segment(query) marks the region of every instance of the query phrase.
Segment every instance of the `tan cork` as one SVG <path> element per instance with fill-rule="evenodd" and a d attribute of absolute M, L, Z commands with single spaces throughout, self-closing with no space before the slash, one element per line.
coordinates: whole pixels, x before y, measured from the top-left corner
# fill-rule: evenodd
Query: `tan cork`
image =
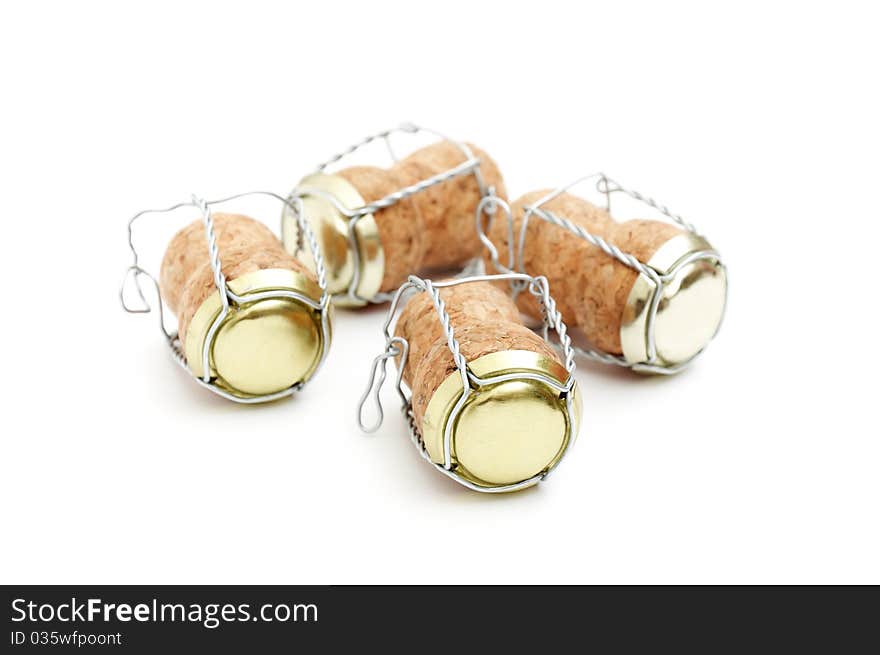
<path fill-rule="evenodd" d="M 562 228 L 533 216 L 529 220 L 523 251 L 523 262 L 526 273 L 546 276 L 550 284 L 550 290 L 565 321 L 581 329 L 592 344 L 609 353 L 622 354 L 620 328 L 628 296 L 638 276 L 637 272 Z M 644 262 L 648 261 L 662 245 L 683 231 L 665 222 L 639 219 L 616 223 L 606 211 L 579 197 L 564 193 L 542 205 L 543 208 L 569 220 Z M 508 229 L 506 219 L 495 218 L 489 236 L 498 249 L 500 261 L 505 265 L 508 260 Z M 551 191 L 544 190 L 527 193 L 512 204 L 516 244 L 525 211 L 523 206 L 535 203 Z M 517 300 L 520 310 L 534 318 L 541 318 L 539 306 L 531 294 L 521 293 Z M 484 253 L 487 269 L 493 271 L 488 256 Z"/>
<path fill-rule="evenodd" d="M 481 198 L 479 186 L 473 174 L 466 174 L 429 188 L 374 214 L 385 257 L 385 269 L 381 291 L 391 291 L 404 282 L 409 274 L 428 268 L 448 268 L 460 265 L 479 254 L 481 246 L 476 230 L 475 211 Z M 455 145 L 445 140 L 417 150 L 388 169 L 368 167 L 352 167 L 336 173 L 353 185 L 368 203 L 450 169 L 466 160 L 465 154 Z M 497 164 L 483 151 L 471 144 L 467 144 L 474 156 L 480 159 L 480 168 L 485 186 L 494 188 L 499 197 L 506 199 L 506 190 Z"/>
<path fill-rule="evenodd" d="M 481 282 L 463 284 L 442 289 L 440 294 L 446 305 L 455 336 L 466 359 L 471 361 L 488 354 L 509 350 L 528 350 L 545 356 L 559 362 L 557 354 L 542 338 L 520 323 L 518 308 L 504 291 L 488 283 Z M 429 296 L 420 292 L 409 300 L 402 311 L 395 330 L 396 335 L 405 338 L 409 344 L 408 360 L 404 372 L 404 380 L 412 391 L 413 410 L 417 426 L 421 430 L 425 412 L 430 400 L 440 385 L 456 368 L 437 313 Z"/>
<path fill-rule="evenodd" d="M 409 274 L 419 269 L 424 255 L 425 233 L 421 216 L 412 199 L 405 199 L 375 213 L 374 218 L 384 253 L 385 265 L 380 291 L 389 291 L 395 289 L 404 282 Z M 356 188 L 366 203 L 373 202 L 409 185 L 393 170 L 362 166 L 348 168 L 336 173 Z"/>
<path fill-rule="evenodd" d="M 216 289 L 205 238 L 203 221 L 197 220 L 182 230 L 173 238 L 166 251 L 161 272 L 161 286 L 163 297 L 177 316 L 180 340 L 184 343 L 189 325 L 199 307 Z M 280 241 L 266 226 L 246 216 L 217 214 L 214 218 L 218 241 L 222 270 L 228 282 L 256 270 L 273 269 L 286 269 L 301 273 L 314 281 L 314 275 L 303 265 L 285 251 Z M 176 300 L 173 308 L 170 301 L 172 296 Z M 201 230 L 201 242 L 196 235 Z M 188 271 L 187 277 L 183 278 L 183 271 Z"/>
<path fill-rule="evenodd" d="M 186 282 L 197 268 L 208 260 L 208 248 L 204 224 L 201 220 L 196 220 L 179 231 L 172 239 L 167 248 L 161 265 L 160 282 L 162 296 L 173 313 L 177 314 L 182 293 Z M 240 247 L 250 244 L 272 244 L 279 241 L 271 230 L 262 223 L 246 216 L 236 214 L 214 213 L 212 217 L 218 246 L 221 252 L 226 249 Z"/>

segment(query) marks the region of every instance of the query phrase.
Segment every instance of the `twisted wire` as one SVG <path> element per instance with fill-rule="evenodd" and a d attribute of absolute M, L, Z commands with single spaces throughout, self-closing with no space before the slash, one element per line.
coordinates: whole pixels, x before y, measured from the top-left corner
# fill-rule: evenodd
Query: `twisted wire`
<path fill-rule="evenodd" d="M 148 213 L 166 213 L 185 206 L 193 206 L 201 211 L 203 219 L 210 263 L 215 285 L 221 294 L 221 311 L 210 327 L 206 338 L 202 364 L 205 371 L 204 378 L 195 377 L 196 381 L 213 392 L 235 402 L 251 404 L 273 400 L 288 396 L 304 387 L 304 383 L 300 382 L 285 390 L 275 393 L 243 398 L 230 393 L 214 384 L 210 378 L 209 351 L 213 336 L 230 307 L 230 303 L 245 302 L 226 286 L 212 212 L 211 205 L 226 202 L 250 195 L 267 195 L 289 205 L 290 201 L 275 193 L 266 191 L 250 191 L 210 201 L 192 195 L 190 202 L 180 202 L 163 209 L 153 209 L 140 211 L 130 219 L 127 226 L 129 248 L 132 252 L 134 263 L 126 271 L 119 294 L 120 300 L 124 310 L 131 313 L 149 313 L 152 309 L 143 292 L 139 277 L 145 275 L 157 289 L 160 326 L 171 351 L 173 360 L 185 369 L 189 370 L 185 353 L 177 333 L 172 333 L 165 327 L 163 306 L 158 283 L 154 277 L 138 265 L 138 254 L 133 241 L 133 224 L 142 216 Z M 326 340 L 328 332 L 326 308 L 331 298 L 326 288 L 326 266 L 316 237 L 304 218 L 300 199 L 296 199 L 298 205 L 293 208 L 297 215 L 297 219 L 314 257 L 316 277 L 323 294 L 320 302 L 316 304 L 310 299 L 295 297 L 322 311 L 322 329 Z M 125 298 L 126 284 L 130 279 L 134 280 L 135 288 L 143 304 L 141 308 L 130 307 Z M 321 362 L 326 355 L 325 349 Z"/>
<path fill-rule="evenodd" d="M 548 326 L 552 326 L 557 333 L 564 356 L 565 368 L 569 374 L 568 380 L 563 386 L 553 383 L 553 388 L 562 393 L 569 391 L 574 383 L 574 351 L 562 317 L 549 291 L 549 284 L 544 276 L 533 277 L 517 273 L 485 274 L 445 281 L 435 284 L 429 279 L 423 279 L 413 275 L 395 292 L 383 328 L 386 339 L 385 350 L 373 360 L 368 385 L 358 405 L 358 421 L 365 432 L 371 432 L 379 427 L 383 415 L 379 393 L 385 378 L 385 364 L 397 351 L 392 341 L 400 337 L 391 337 L 390 327 L 402 296 L 410 289 L 428 293 L 437 314 L 455 364 L 462 376 L 463 392 L 448 418 L 443 442 L 444 460 L 442 465 L 434 461 L 428 451 L 416 422 L 411 397 L 407 397 L 400 387 L 403 369 L 407 358 L 404 354 L 398 370 L 398 392 L 403 400 L 402 411 L 405 417 L 411 441 L 423 459 L 456 482 L 476 491 L 491 493 L 510 491 L 532 485 L 545 478 L 549 471 L 514 484 L 495 487 L 485 487 L 467 479 L 456 471 L 451 454 L 450 428 L 465 402 L 473 381 L 479 384 L 492 383 L 492 379 L 482 381 L 467 370 L 467 363 L 458 343 L 445 302 L 440 295 L 441 288 L 472 282 L 520 278 L 527 282 L 530 291 L 540 299 L 544 313 L 545 337 Z M 366 426 L 363 421 L 363 408 L 370 395 L 374 395 L 380 420 L 374 425 Z M 572 422 L 571 397 L 566 398 L 567 411 Z M 409 349 L 406 341 L 401 339 L 404 353 Z M 529 377 L 550 384 L 541 377 Z"/>
<path fill-rule="evenodd" d="M 380 138 L 387 139 L 392 133 L 398 129 L 402 129 L 408 131 L 403 125 L 398 128 L 387 129 L 367 136 L 334 155 L 317 167 L 317 172 L 321 172 L 329 166 L 338 162 L 363 147 Z"/>
<path fill-rule="evenodd" d="M 392 159 L 397 162 L 389 137 L 396 132 L 414 134 L 420 132 L 430 133 L 455 145 L 464 153 L 465 161 L 450 169 L 409 186 L 398 190 L 384 197 L 355 209 L 351 209 L 331 200 L 338 210 L 353 220 L 349 221 L 349 231 L 353 230 L 357 218 L 382 210 L 435 186 L 461 176 L 473 174 L 479 187 L 481 196 L 494 195 L 494 189 L 486 189 L 480 168 L 480 159 L 475 157 L 468 146 L 451 139 L 436 131 L 409 123 L 403 123 L 395 127 L 377 132 L 354 143 L 331 157 L 317 167 L 316 172 L 321 173 L 328 167 L 337 163 L 365 146 L 380 139 L 384 140 Z M 390 299 L 390 294 L 378 293 L 371 298 L 363 298 L 357 295 L 354 280 L 346 293 L 352 301 L 378 304 L 386 302 Z M 494 213 L 495 205 L 491 204 L 485 208 L 489 215 Z M 353 252 L 355 259 L 355 269 L 359 266 L 358 253 L 356 248 Z"/>
<path fill-rule="evenodd" d="M 394 192 L 378 200 L 363 206 L 357 210 L 357 214 L 369 214 L 384 209 L 434 186 L 439 185 L 451 179 L 473 173 L 480 165 L 480 159 L 468 159 L 457 166 L 441 173 Z"/>
<path fill-rule="evenodd" d="M 169 344 L 171 351 L 173 361 L 174 361 L 185 370 L 189 371 L 185 354 L 183 350 L 182 345 L 179 338 L 175 335 L 172 339 L 169 340 Z"/>
<path fill-rule="evenodd" d="M 465 371 L 466 367 L 466 361 L 460 350 L 460 345 L 454 335 L 454 329 L 451 323 L 451 319 L 446 309 L 445 301 L 441 297 L 439 291 L 430 280 L 424 280 L 422 288 L 429 294 L 440 318 L 441 326 L 447 339 L 447 343 L 453 356 L 453 360 L 459 370 Z"/>
<path fill-rule="evenodd" d="M 320 246 L 314 233 L 304 216 L 302 198 L 298 197 L 295 199 L 296 205 L 294 209 L 296 214 L 300 235 L 304 235 L 315 262 L 315 271 L 319 287 L 326 293 L 326 267 Z"/>
<path fill-rule="evenodd" d="M 609 243 L 602 238 L 591 233 L 569 220 L 550 211 L 536 207 L 529 207 L 534 214 L 553 224 L 563 228 L 590 243 L 617 260 L 653 280 L 657 279 L 657 272 L 640 261 L 634 256 Z"/>
<path fill-rule="evenodd" d="M 228 299 L 226 291 L 226 281 L 222 268 L 212 212 L 208 203 L 206 200 L 193 195 L 192 202 L 202 213 L 205 226 L 205 232 L 208 245 L 209 256 L 215 284 L 220 293 L 224 307 L 228 306 Z"/>
<path fill-rule="evenodd" d="M 547 341 L 547 326 L 552 326 L 557 335 L 564 357 L 564 364 L 567 372 L 572 373 L 575 367 L 574 356 L 575 355 L 570 336 L 568 334 L 566 325 L 549 290 L 549 284 L 546 277 L 538 275 L 530 285 L 530 292 L 539 299 L 544 319 L 544 336 Z"/>
<path fill-rule="evenodd" d="M 679 215 L 674 213 L 666 206 L 656 201 L 652 198 L 644 195 L 634 190 L 623 187 L 617 182 L 606 177 L 603 177 L 605 188 L 599 190 L 605 193 L 620 192 L 625 194 L 636 200 L 648 205 L 675 222 L 693 234 L 699 234 L 695 226 L 685 220 Z"/>

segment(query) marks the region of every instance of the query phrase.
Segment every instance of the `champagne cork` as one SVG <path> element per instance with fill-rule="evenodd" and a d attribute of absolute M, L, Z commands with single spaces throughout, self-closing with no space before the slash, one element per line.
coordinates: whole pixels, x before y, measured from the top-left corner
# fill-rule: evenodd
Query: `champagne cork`
<path fill-rule="evenodd" d="M 661 296 L 654 325 L 657 365 L 671 366 L 685 362 L 701 351 L 714 335 L 722 318 L 726 297 L 726 276 L 711 245 L 704 239 L 666 222 L 637 219 L 618 223 L 604 210 L 575 195 L 563 193 L 542 204 L 541 208 L 570 221 L 650 266 L 662 274 L 669 273 L 687 258 L 692 259 L 695 253 L 706 253 L 706 257 L 682 265 Z M 593 346 L 611 354 L 622 355 L 630 363 L 648 361 L 648 317 L 654 287 L 635 270 L 564 229 L 532 215 L 528 223 L 523 249 L 523 264 L 525 273 L 546 276 L 558 308 L 566 322 L 581 329 Z M 526 194 L 512 204 L 516 244 L 527 205 L 534 205 L 551 192 L 544 190 Z M 495 219 L 489 236 L 498 249 L 500 262 L 507 263 L 509 250 L 507 221 Z M 540 317 L 540 309 L 531 294 L 521 293 L 516 300 L 520 310 L 534 318 Z M 484 252 L 484 259 L 491 270 L 488 254 Z"/>
<path fill-rule="evenodd" d="M 276 238 L 274 244 L 252 244 L 220 250 L 221 267 L 228 284 L 249 273 L 270 269 L 291 270 L 314 282 L 314 276 L 299 262 L 283 250 Z M 185 284 L 181 295 L 178 316 L 179 333 L 182 343 L 186 338 L 187 332 L 192 319 L 198 309 L 209 296 L 217 292 L 213 270 L 208 260 L 207 250 L 201 264 L 195 268 Z"/>
<path fill-rule="evenodd" d="M 380 287 L 380 291 L 390 290 L 399 286 L 411 272 L 417 270 L 421 267 L 427 243 L 422 215 L 413 199 L 409 198 L 398 202 L 386 209 L 378 211 L 373 215 L 384 256 L 384 268 Z M 397 190 L 406 186 L 410 183 L 396 171 L 372 167 L 349 167 L 336 174 L 351 184 L 363 198 L 363 204 L 367 204 L 383 198 Z"/>
<path fill-rule="evenodd" d="M 360 207 L 455 167 L 466 160 L 465 153 L 453 143 L 442 141 L 420 149 L 386 169 L 366 166 L 350 167 L 331 175 L 317 174 L 306 177 L 299 183 L 298 190 L 307 192 L 303 198 L 304 213 L 320 242 L 327 261 L 329 291 L 334 294 L 345 294 L 357 275 L 357 294 L 363 298 L 394 290 L 411 274 L 429 268 L 447 268 L 458 267 L 479 254 L 481 246 L 475 224 L 475 211 L 481 199 L 480 188 L 473 174 L 462 175 L 446 181 L 359 219 L 355 229 L 360 266 L 356 272 L 348 234 L 348 218 L 340 212 L 331 199 L 350 209 Z M 283 218 L 283 238 L 287 251 L 308 264 L 314 264 L 305 253 L 304 243 L 292 211 L 286 207 Z M 485 187 L 493 187 L 498 197 L 507 198 L 501 174 L 495 162 L 482 150 L 468 143 L 471 153 L 480 160 L 480 169 Z"/>
<path fill-rule="evenodd" d="M 207 260 L 208 245 L 205 233 L 205 227 L 203 221 L 194 221 L 176 233 L 166 250 L 161 266 L 160 283 L 163 297 L 170 310 L 176 314 L 179 309 L 179 302 L 187 281 L 195 270 Z M 269 245 L 277 243 L 277 237 L 263 223 L 242 215 L 235 214 L 213 213 L 214 228 L 218 246 L 221 251 L 249 244 L 258 245 Z"/>
<path fill-rule="evenodd" d="M 570 425 L 565 400 L 558 392 L 545 384 L 522 378 L 474 388 L 454 423 L 452 435 L 452 459 L 459 474 L 481 486 L 513 485 L 541 474 L 559 460 L 577 427 Z M 518 308 L 505 292 L 485 281 L 446 287 L 441 292 L 455 337 L 471 371 L 482 378 L 511 373 L 536 373 L 551 378 L 564 385 L 568 376 L 554 349 L 520 322 Z M 462 381 L 433 302 L 426 292 L 412 297 L 401 312 L 396 328 L 396 335 L 407 340 L 410 347 L 402 376 L 412 393 L 412 407 L 416 425 L 433 462 L 444 464 L 444 434 L 452 409 L 462 394 Z M 579 417 L 579 401 L 573 404 Z"/>
<path fill-rule="evenodd" d="M 419 263 L 421 268 L 447 268 L 460 265 L 478 255 L 482 247 L 476 228 L 475 211 L 481 199 L 480 189 L 474 176 L 470 174 L 456 177 L 413 196 L 413 201 L 421 215 L 424 227 L 425 241 L 423 260 Z M 463 152 L 454 144 L 447 141 L 443 141 L 418 150 L 399 162 L 391 171 L 397 170 L 408 185 L 413 184 L 459 165 L 466 159 Z M 480 160 L 480 170 L 485 186 L 494 188 L 496 195 L 506 200 L 507 194 L 499 168 L 486 152 L 469 143 L 468 147 L 474 156 Z M 396 288 L 405 278 L 391 283 L 385 290 Z"/>
<path fill-rule="evenodd" d="M 237 396 L 246 397 L 277 393 L 309 378 L 320 361 L 325 347 L 320 312 L 298 300 L 275 297 L 234 304 L 230 302 L 227 314 L 216 331 L 210 346 L 210 374 L 217 384 Z M 160 287 L 163 297 L 178 319 L 178 334 L 190 369 L 198 378 L 204 375 L 203 350 L 210 328 L 222 310 L 221 296 L 216 287 L 202 220 L 197 220 L 179 231 L 171 241 L 163 258 Z M 311 271 L 285 251 L 277 237 L 261 223 L 244 215 L 214 213 L 213 217 L 222 270 L 229 288 L 243 298 L 262 292 L 295 291 L 317 302 L 322 293 Z"/>

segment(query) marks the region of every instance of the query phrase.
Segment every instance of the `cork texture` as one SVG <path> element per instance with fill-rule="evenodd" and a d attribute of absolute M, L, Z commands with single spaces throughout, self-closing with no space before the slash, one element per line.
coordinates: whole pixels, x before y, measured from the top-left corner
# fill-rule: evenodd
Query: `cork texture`
<path fill-rule="evenodd" d="M 421 216 L 412 199 L 405 199 L 374 213 L 374 217 L 385 257 L 385 265 L 380 291 L 391 291 L 400 286 L 406 279 L 409 274 L 419 269 L 424 255 L 425 232 Z M 366 203 L 374 202 L 408 185 L 395 171 L 372 167 L 361 166 L 348 168 L 336 173 L 357 188 Z"/>
<path fill-rule="evenodd" d="M 443 289 L 441 293 L 462 353 L 470 362 L 484 355 L 507 350 L 530 350 L 559 362 L 557 354 L 543 339 L 519 322 L 519 311 L 508 295 L 489 283 L 469 283 Z M 435 308 L 427 294 L 421 293 L 410 299 L 402 311 L 395 330 L 395 334 L 408 340 L 409 353 L 403 379 L 412 391 L 413 412 L 420 431 L 427 405 L 439 386 L 456 368 Z"/>
<path fill-rule="evenodd" d="M 422 216 L 426 232 L 426 246 L 421 268 L 446 268 L 460 265 L 479 254 L 481 247 L 476 228 L 475 210 L 481 198 L 479 186 L 473 174 L 468 174 L 454 178 L 415 195 L 413 199 Z M 455 145 L 447 141 L 442 141 L 416 151 L 398 163 L 395 169 L 399 170 L 409 185 L 452 168 L 466 160 L 464 153 Z M 494 187 L 496 195 L 506 200 L 507 194 L 499 168 L 486 152 L 469 143 L 469 148 L 474 156 L 480 159 L 480 170 L 486 187 Z"/>
<path fill-rule="evenodd" d="M 385 257 L 385 269 L 380 290 L 391 291 L 405 281 L 408 275 L 429 268 L 449 268 L 459 266 L 479 254 L 481 247 L 476 228 L 475 210 L 481 198 L 479 186 L 473 174 L 460 176 L 429 188 L 374 214 Z M 354 185 L 366 202 L 372 202 L 452 168 L 466 160 L 464 153 L 451 142 L 441 141 L 416 151 L 387 169 L 371 167 L 350 167 L 335 173 Z M 483 151 L 468 143 L 474 156 L 480 158 L 480 166 L 485 186 L 494 187 L 498 197 L 506 199 L 506 191 L 498 165 Z"/>
<path fill-rule="evenodd" d="M 550 283 L 550 290 L 564 319 L 569 325 L 579 327 L 594 346 L 611 353 L 622 354 L 620 328 L 627 299 L 639 273 L 565 230 L 533 216 L 529 220 L 523 251 L 523 262 L 526 273 L 545 275 Z M 665 222 L 639 219 L 618 223 L 603 209 L 574 195 L 564 193 L 541 205 L 545 209 L 567 219 L 645 262 L 667 241 L 684 232 Z M 534 204 L 551 191 L 543 190 L 526 194 L 512 204 L 516 239 L 521 227 L 526 205 Z M 501 263 L 506 263 L 508 255 L 508 228 L 505 220 L 495 220 L 490 231 L 490 237 L 498 249 Z M 520 294 L 517 300 L 520 310 L 534 318 L 540 318 L 540 307 L 530 294 Z M 484 252 L 488 271 L 493 269 Z"/>
<path fill-rule="evenodd" d="M 186 334 L 193 316 L 201 304 L 216 290 L 204 230 L 204 224 L 200 218 L 179 231 L 172 239 L 163 258 L 160 287 L 164 299 L 178 319 L 178 330 L 181 341 L 185 342 Z M 299 262 L 285 251 L 279 239 L 262 223 L 246 216 L 235 214 L 213 214 L 214 222 L 223 273 L 228 281 L 258 270 L 271 269 L 286 269 L 301 273 L 314 281 L 314 275 Z"/>
<path fill-rule="evenodd" d="M 314 280 L 314 275 L 303 265 L 284 250 L 280 243 L 276 239 L 277 246 L 269 247 L 263 244 L 252 245 L 221 251 L 221 266 L 227 281 L 232 281 L 242 276 L 259 270 L 272 269 L 285 269 L 300 273 Z M 187 282 L 180 301 L 180 309 L 178 315 L 179 336 L 184 343 L 187 331 L 193 316 L 203 302 L 213 293 L 217 291 L 210 262 L 206 261 L 195 270 Z"/>
<path fill-rule="evenodd" d="M 195 270 L 208 260 L 208 248 L 203 220 L 199 219 L 191 223 L 179 231 L 172 239 L 167 248 L 162 262 L 160 274 L 160 286 L 163 298 L 173 313 L 177 314 L 182 293 L 186 283 Z M 272 231 L 262 223 L 246 216 L 237 214 L 213 213 L 213 219 L 217 242 L 221 252 L 225 249 L 237 248 L 250 244 L 275 244 L 278 240 Z"/>

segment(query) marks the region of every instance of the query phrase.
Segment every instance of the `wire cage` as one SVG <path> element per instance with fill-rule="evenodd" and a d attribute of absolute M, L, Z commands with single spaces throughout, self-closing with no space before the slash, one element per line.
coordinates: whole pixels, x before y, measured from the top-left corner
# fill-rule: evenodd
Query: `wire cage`
<path fill-rule="evenodd" d="M 614 194 L 625 195 L 658 212 L 691 235 L 703 239 L 696 228 L 664 205 L 636 191 L 625 188 L 601 172 L 582 177 L 555 189 L 531 204 L 525 205 L 522 223 L 517 232 L 510 204 L 499 198 L 484 198 L 484 203 L 503 209 L 508 222 L 508 262 L 501 263 L 498 250 L 487 234 L 492 224 L 483 220 L 484 209 L 482 205 L 476 209 L 477 231 L 495 270 L 505 272 L 525 272 L 524 251 L 529 221 L 534 217 L 564 229 L 574 238 L 581 239 L 600 249 L 603 253 L 633 270 L 648 283 L 650 289 L 644 336 L 644 351 L 646 356 L 636 361 L 592 347 L 573 346 L 576 353 L 588 359 L 631 369 L 640 372 L 667 375 L 674 374 L 686 368 L 704 350 L 704 346 L 686 360 L 671 365 L 659 362 L 656 335 L 657 316 L 666 287 L 687 267 L 699 262 L 707 262 L 720 269 L 725 279 L 722 312 L 710 341 L 720 328 L 727 299 L 727 270 L 717 250 L 712 247 L 706 247 L 689 253 L 668 270 L 661 271 L 595 234 L 591 233 L 567 218 L 543 207 L 550 201 L 578 186 L 594 182 L 595 188 L 605 199 L 605 210 L 611 215 L 611 199 Z M 514 298 L 525 288 L 522 284 L 514 281 L 511 285 L 511 292 Z"/>
<path fill-rule="evenodd" d="M 134 261 L 126 270 L 119 295 L 123 309 L 130 313 L 151 313 L 153 308 L 147 300 L 140 280 L 145 277 L 153 286 L 156 293 L 160 327 L 174 360 L 189 372 L 200 385 L 220 396 L 238 403 L 251 404 L 267 402 L 290 396 L 304 388 L 306 381 L 301 381 L 283 390 L 265 394 L 237 394 L 217 384 L 217 380 L 211 374 L 211 354 L 218 331 L 230 312 L 247 304 L 269 300 L 292 300 L 311 308 L 320 316 L 321 337 L 323 346 L 315 371 L 324 363 L 330 338 L 329 308 L 330 296 L 327 289 L 324 259 L 314 235 L 302 215 L 301 203 L 295 198 L 287 198 L 268 191 L 251 191 L 213 200 L 204 200 L 194 195 L 190 200 L 160 209 L 147 209 L 136 214 L 128 221 L 128 243 Z M 138 219 L 148 214 L 170 213 L 184 207 L 198 208 L 203 220 L 214 284 L 219 295 L 221 307 L 220 311 L 210 324 L 201 352 L 201 376 L 194 375 L 177 332 L 166 327 L 164 304 L 157 279 L 140 265 L 138 252 L 134 244 L 133 227 Z M 293 289 L 275 289 L 238 295 L 229 285 L 223 272 L 212 213 L 212 207 L 249 196 L 268 196 L 281 202 L 293 212 L 316 263 L 316 280 L 321 293 L 317 300 Z M 126 299 L 126 290 L 132 283 L 141 304 L 133 307 Z"/>
<path fill-rule="evenodd" d="M 372 362 L 368 386 L 359 401 L 357 419 L 362 431 L 372 433 L 379 429 L 385 417 L 379 393 L 387 376 L 386 366 L 389 359 L 399 358 L 396 380 L 396 389 L 412 440 L 420 454 L 439 471 L 469 489 L 490 494 L 514 491 L 532 486 L 545 479 L 557 467 L 576 439 L 579 417 L 574 404 L 575 371 L 574 352 L 566 327 L 551 295 L 546 278 L 517 273 L 504 273 L 491 275 L 475 275 L 437 282 L 412 275 L 393 295 L 383 329 L 385 348 Z M 567 432 L 561 454 L 548 468 L 529 478 L 512 484 L 494 485 L 480 484 L 462 475 L 453 461 L 453 433 L 456 420 L 472 394 L 487 386 L 513 380 L 528 380 L 545 385 L 565 403 Z M 543 338 L 552 345 L 549 331 L 554 330 L 563 358 L 563 365 L 567 376 L 564 382 L 537 372 L 518 372 L 482 377 L 473 372 L 461 350 L 440 292 L 443 288 L 477 282 L 493 282 L 498 281 L 517 282 L 540 300 L 543 311 Z M 405 297 L 417 293 L 426 293 L 430 296 L 461 382 L 461 394 L 447 418 L 443 430 L 443 463 L 435 463 L 429 454 L 413 413 L 412 394 L 404 390 L 403 373 L 407 364 L 409 345 L 406 339 L 395 335 L 392 326 Z M 375 423 L 368 425 L 364 422 L 364 409 L 371 397 L 378 417 Z"/>
<path fill-rule="evenodd" d="M 322 163 L 313 171 L 312 175 L 325 173 L 328 168 L 345 160 L 366 146 L 378 141 L 383 142 L 393 163 L 400 161 L 392 142 L 392 137 L 399 135 L 429 134 L 453 145 L 462 152 L 465 160 L 446 170 L 395 191 L 377 200 L 355 207 L 346 206 L 335 194 L 308 184 L 297 186 L 289 196 L 290 203 L 310 197 L 317 197 L 327 201 L 346 219 L 346 236 L 349 251 L 353 259 L 352 264 L 353 274 L 344 292 L 334 294 L 334 302 L 355 306 L 386 303 L 392 299 L 393 292 L 377 292 L 368 296 L 363 295 L 357 290 L 361 284 L 361 272 L 364 261 L 362 237 L 358 230 L 361 223 L 372 218 L 373 214 L 436 186 L 458 177 L 472 175 L 478 185 L 481 200 L 495 197 L 496 190 L 485 182 L 480 167 L 480 160 L 465 143 L 451 138 L 438 131 L 410 123 L 404 123 L 398 126 L 375 133 L 350 146 Z M 482 210 L 489 214 L 494 212 L 494 204 L 481 204 Z M 470 270 L 466 265 L 464 272 Z"/>

